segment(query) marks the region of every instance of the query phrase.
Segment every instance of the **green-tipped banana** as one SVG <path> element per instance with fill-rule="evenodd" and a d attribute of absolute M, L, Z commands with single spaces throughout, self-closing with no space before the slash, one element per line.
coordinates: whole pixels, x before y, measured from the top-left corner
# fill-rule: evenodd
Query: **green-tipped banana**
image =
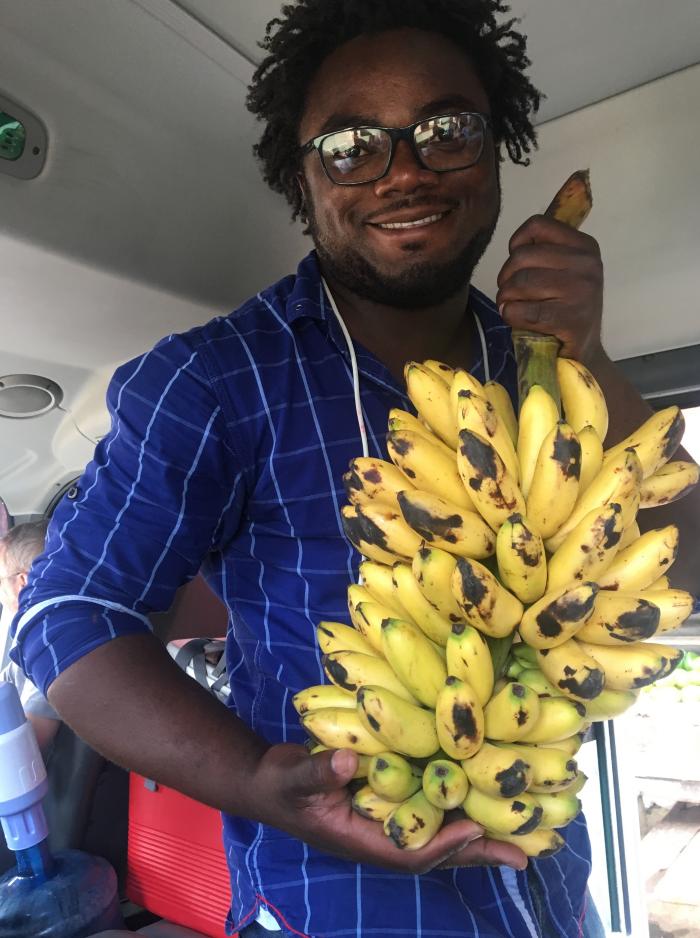
<path fill-rule="evenodd" d="M 538 661 L 539 667 L 552 684 L 556 686 L 562 695 L 584 702 L 591 700 L 600 694 L 605 684 L 606 676 L 596 659 L 592 658 L 575 639 L 570 639 L 557 646 L 538 650 Z"/>
<path fill-rule="evenodd" d="M 397 563 L 392 567 L 392 580 L 395 594 L 398 601 L 406 611 L 408 616 L 423 632 L 430 640 L 442 646 L 446 645 L 451 629 L 451 622 L 446 620 L 443 616 L 428 600 L 423 593 L 411 567 L 407 564 Z"/>
<path fill-rule="evenodd" d="M 357 693 L 357 712 L 363 726 L 377 739 L 383 744 L 378 751 L 391 750 L 412 758 L 432 756 L 440 747 L 435 724 L 435 713 L 412 704 L 381 686 L 364 686 Z"/>
<path fill-rule="evenodd" d="M 316 631 L 318 644 L 322 651 L 327 654 L 336 651 L 355 651 L 365 654 L 377 656 L 377 652 L 361 633 L 352 627 L 341 623 L 324 621 L 319 623 Z"/>
<path fill-rule="evenodd" d="M 462 483 L 455 460 L 441 449 L 416 431 L 402 430 L 387 433 L 387 450 L 392 461 L 402 471 L 416 488 L 436 494 L 468 510 L 474 510 L 474 503 Z"/>
<path fill-rule="evenodd" d="M 595 644 L 617 646 L 647 639 L 656 633 L 660 620 L 660 608 L 641 596 L 613 591 L 601 590 L 596 598 L 593 611 L 587 622 L 577 633 L 577 639 Z"/>
<path fill-rule="evenodd" d="M 373 755 L 384 750 L 385 745 L 366 729 L 361 720 L 357 711 L 345 708 L 334 707 L 307 712 L 301 718 L 301 722 L 305 730 L 315 739 L 328 748 L 333 749 L 347 748 L 361 754 Z"/>
<path fill-rule="evenodd" d="M 563 697 L 553 697 L 549 698 L 539 698 L 539 717 L 532 727 L 520 738 L 522 742 L 540 745 L 559 742 L 565 740 L 581 731 L 587 720 L 586 707 L 578 701 Z"/>
<path fill-rule="evenodd" d="M 436 698 L 435 719 L 438 739 L 441 747 L 451 758 L 459 760 L 467 758 L 475 753 L 483 743 L 484 735 L 484 719 L 483 710 L 474 689 L 466 682 L 449 675 Z"/>
<path fill-rule="evenodd" d="M 459 432 L 459 446 L 457 452 L 457 466 L 464 485 L 478 511 L 489 525 L 496 531 L 515 512 L 525 515 L 525 500 L 516 480 L 508 471 L 505 464 L 492 444 L 472 431 L 465 429 Z"/>
<path fill-rule="evenodd" d="M 446 664 L 448 674 L 468 683 L 474 691 L 482 707 L 486 705 L 492 694 L 494 683 L 494 674 L 492 660 L 488 644 L 480 631 L 464 623 L 455 623 L 446 645 Z"/>
<path fill-rule="evenodd" d="M 505 834 L 521 836 L 532 832 L 539 826 L 542 815 L 542 809 L 533 796 L 524 792 L 512 798 L 492 797 L 473 786 L 471 786 L 463 803 L 464 810 L 468 817 L 490 830 Z"/>
<path fill-rule="evenodd" d="M 437 548 L 422 547 L 414 556 L 412 564 L 412 570 L 421 591 L 423 595 L 443 619 L 451 624 L 464 620 L 464 615 L 452 593 L 452 578 L 457 562 L 457 558 Z"/>
<path fill-rule="evenodd" d="M 413 489 L 407 489 L 397 495 L 399 507 L 406 522 L 426 543 L 462 557 L 485 558 L 492 555 L 495 549 L 495 534 L 477 512 L 467 510 L 432 493 Z"/>
<path fill-rule="evenodd" d="M 559 792 L 537 793 L 536 798 L 542 809 L 540 826 L 545 829 L 553 829 L 562 828 L 569 824 L 580 813 L 582 805 L 576 794 L 570 791 L 557 791 Z"/>
<path fill-rule="evenodd" d="M 374 792 L 381 798 L 394 803 L 399 803 L 404 801 L 421 788 L 422 780 L 422 770 L 412 764 L 404 757 L 395 752 L 385 751 L 371 758 L 367 775 L 368 782 Z"/>
<path fill-rule="evenodd" d="M 502 586 L 494 575 L 482 564 L 477 561 L 465 558 L 458 558 L 455 570 L 451 582 L 452 592 L 464 616 L 470 624 L 492 637 L 501 638 L 510 635 L 522 618 L 523 606 L 520 600 Z"/>
<path fill-rule="evenodd" d="M 682 660 L 683 650 L 671 646 L 648 642 L 641 642 L 618 647 L 603 646 L 580 642 L 582 652 L 595 660 L 605 673 L 607 687 L 613 690 L 637 690 L 670 674 Z"/>
<path fill-rule="evenodd" d="M 539 697 L 548 697 L 561 696 L 560 692 L 545 676 L 538 668 L 529 668 L 520 670 L 516 680 L 535 691 Z"/>
<path fill-rule="evenodd" d="M 358 457 L 350 461 L 349 469 L 343 476 L 343 482 L 348 500 L 354 505 L 383 504 L 395 511 L 398 511 L 397 493 L 409 487 L 410 483 L 399 469 L 390 462 L 372 457 Z"/>
<path fill-rule="evenodd" d="M 521 849 L 529 858 L 544 859 L 557 853 L 564 846 L 565 841 L 556 831 L 539 828 L 529 834 L 522 836 L 502 834 L 496 831 L 486 830 L 485 834 L 487 838 L 513 844 Z"/>
<path fill-rule="evenodd" d="M 493 797 L 512 798 L 524 792 L 529 786 L 532 780 L 532 771 L 529 764 L 522 754 L 513 748 L 493 744 L 485 741 L 479 750 L 470 758 L 462 761 L 461 765 L 470 783 L 486 794 Z"/>
<path fill-rule="evenodd" d="M 384 831 L 400 849 L 411 850 L 417 850 L 429 843 L 441 827 L 444 815 L 443 811 L 430 803 L 421 789 L 401 805 L 396 806 L 394 810 L 384 821 Z"/>
<path fill-rule="evenodd" d="M 382 645 L 384 656 L 403 685 L 407 688 L 414 698 L 427 707 L 434 709 L 438 695 L 444 684 L 447 674 L 445 663 L 433 644 L 418 627 L 402 619 L 388 618 L 382 622 Z"/>
<path fill-rule="evenodd" d="M 323 656 L 322 660 L 325 673 L 332 683 L 348 691 L 355 692 L 360 688 L 368 684 L 386 688 L 407 702 L 417 703 L 416 699 L 397 677 L 390 665 L 384 660 L 374 656 L 353 652 L 340 651 Z"/>
<path fill-rule="evenodd" d="M 380 796 L 367 784 L 358 790 L 354 795 L 352 799 L 352 805 L 355 811 L 367 818 L 383 822 L 396 807 L 396 802 L 385 799 Z"/>
<path fill-rule="evenodd" d="M 545 539 L 553 536 L 566 521 L 573 509 L 579 494 L 579 482 L 581 471 L 581 445 L 575 433 L 567 423 L 560 420 L 545 438 L 539 452 L 526 502 L 528 519 L 535 530 Z"/>
<path fill-rule="evenodd" d="M 620 715 L 632 707 L 636 702 L 639 693 L 629 690 L 614 690 L 610 688 L 604 688 L 600 695 L 586 704 L 587 720 L 594 722 L 610 720 Z"/>
<path fill-rule="evenodd" d="M 356 709 L 356 699 L 354 693 L 345 690 L 332 684 L 311 686 L 295 694 L 292 701 L 294 707 L 298 714 L 303 715 L 308 712 L 331 707 L 338 707 L 350 709 Z"/>
<path fill-rule="evenodd" d="M 619 550 L 623 532 L 622 509 L 618 503 L 611 503 L 601 508 L 594 510 L 584 517 L 570 533 L 549 560 L 547 590 L 552 591 L 576 582 L 595 581 L 610 566 Z"/>
<path fill-rule="evenodd" d="M 429 762 L 423 772 L 422 785 L 423 791 L 426 797 L 434 806 L 443 810 L 451 810 L 461 806 L 468 792 L 469 784 L 467 777 L 461 767 L 453 761 L 445 759 L 437 759 Z"/>
<path fill-rule="evenodd" d="M 523 759 L 531 766 L 532 780 L 528 790 L 535 793 L 561 791 L 568 787 L 575 779 L 578 767 L 574 758 L 565 750 L 547 747 L 542 747 L 520 743 L 506 744 L 519 753 Z"/>
<path fill-rule="evenodd" d="M 589 582 L 557 589 L 547 593 L 523 614 L 518 629 L 522 639 L 529 646 L 535 649 L 543 649 L 552 648 L 565 642 L 578 632 L 592 614 L 598 590 L 596 583 Z"/>
<path fill-rule="evenodd" d="M 499 529 L 496 541 L 496 554 L 500 579 L 503 585 L 523 603 L 528 604 L 534 603 L 544 594 L 547 581 L 547 565 L 542 537 L 528 520 L 516 513 L 508 518 Z"/>
<path fill-rule="evenodd" d="M 511 653 L 512 657 L 522 664 L 523 668 L 532 668 L 537 667 L 537 657 L 536 650 L 524 642 L 514 642 L 511 648 Z"/>
<path fill-rule="evenodd" d="M 513 742 L 523 738 L 531 728 L 535 726 L 539 718 L 541 703 L 535 691 L 518 682 L 508 683 L 495 694 L 484 709 L 484 726 L 485 734 L 488 739 L 506 742 Z"/>

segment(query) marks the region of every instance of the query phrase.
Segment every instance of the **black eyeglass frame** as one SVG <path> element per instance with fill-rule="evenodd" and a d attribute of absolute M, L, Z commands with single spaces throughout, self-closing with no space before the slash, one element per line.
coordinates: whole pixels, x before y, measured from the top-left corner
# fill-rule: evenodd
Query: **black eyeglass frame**
<path fill-rule="evenodd" d="M 428 171 L 442 174 L 467 169 L 477 164 L 483 155 L 486 139 L 486 132 L 493 127 L 490 117 L 480 112 L 465 111 L 454 114 L 441 114 L 433 115 L 401 128 L 396 128 L 368 125 L 341 128 L 316 136 L 300 147 L 300 153 L 302 157 L 313 150 L 318 152 L 320 162 L 325 174 L 331 183 L 342 186 L 354 186 L 372 183 L 384 177 L 390 170 L 394 157 L 398 141 L 405 140 L 409 145 L 414 156 L 419 164 Z M 387 164 L 382 173 L 370 179 L 359 181 L 338 181 L 331 176 L 321 154 L 322 144 L 329 138 L 338 133 L 358 130 L 379 130 L 388 134 L 391 142 Z M 483 126 L 482 144 L 478 155 L 474 160 L 462 166 L 445 169 L 435 169 L 429 166 L 423 161 L 415 141 L 415 132 L 417 128 L 432 120 L 445 117 L 463 117 L 465 116 L 478 118 Z"/>

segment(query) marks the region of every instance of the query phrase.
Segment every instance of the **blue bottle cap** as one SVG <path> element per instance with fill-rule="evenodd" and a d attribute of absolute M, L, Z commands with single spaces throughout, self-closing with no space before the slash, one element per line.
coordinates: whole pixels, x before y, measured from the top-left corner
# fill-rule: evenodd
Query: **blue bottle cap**
<path fill-rule="evenodd" d="M 15 686 L 8 682 L 0 681 L 0 735 L 4 734 L 19 727 L 27 721 L 21 704 L 19 695 Z"/>

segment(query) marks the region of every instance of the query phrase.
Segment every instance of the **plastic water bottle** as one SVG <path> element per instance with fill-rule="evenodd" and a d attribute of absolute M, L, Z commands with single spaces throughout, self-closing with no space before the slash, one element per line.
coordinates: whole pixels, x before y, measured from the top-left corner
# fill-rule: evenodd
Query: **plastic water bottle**
<path fill-rule="evenodd" d="M 42 802 L 48 786 L 45 768 L 33 730 L 27 721 L 14 685 L 0 681 L 0 820 L 8 847 L 15 852 L 17 867 L 0 878 L 0 938 L 85 938 L 107 929 L 124 927 L 119 907 L 116 873 L 105 860 L 77 851 L 61 851 L 52 856 L 47 845 L 48 830 Z"/>

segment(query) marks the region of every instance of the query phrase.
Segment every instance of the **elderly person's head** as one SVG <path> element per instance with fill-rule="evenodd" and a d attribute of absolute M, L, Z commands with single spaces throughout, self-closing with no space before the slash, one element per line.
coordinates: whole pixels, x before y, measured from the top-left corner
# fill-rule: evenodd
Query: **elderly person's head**
<path fill-rule="evenodd" d="M 10 609 L 13 613 L 17 611 L 19 594 L 27 581 L 27 575 L 33 561 L 44 549 L 47 525 L 45 520 L 16 525 L 0 541 L 0 604 Z"/>

